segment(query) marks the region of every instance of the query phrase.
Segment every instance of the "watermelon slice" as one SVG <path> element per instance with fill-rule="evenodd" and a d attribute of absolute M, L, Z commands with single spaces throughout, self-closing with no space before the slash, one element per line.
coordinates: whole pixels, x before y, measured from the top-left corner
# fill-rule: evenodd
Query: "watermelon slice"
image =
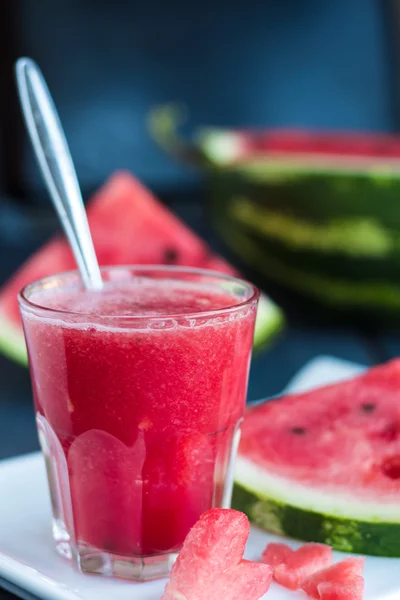
<path fill-rule="evenodd" d="M 112 176 L 100 190 L 95 194 L 88 207 L 88 218 L 99 263 L 103 266 L 125 264 L 170 264 L 206 268 L 229 274 L 237 274 L 236 270 L 224 260 L 211 252 L 210 248 L 183 223 L 165 207 L 137 180 L 129 173 L 121 172 Z M 22 287 L 35 279 L 76 268 L 76 264 L 66 241 L 59 237 L 49 242 L 29 259 L 3 287 L 0 293 L 0 350 L 12 358 L 26 364 L 27 359 L 24 339 L 17 301 L 17 294 Z M 263 295 L 260 302 L 255 335 L 255 345 L 261 345 L 275 333 L 282 326 L 282 313 L 275 304 Z"/>
<path fill-rule="evenodd" d="M 323 600 L 322 592 L 326 595 L 334 593 L 336 589 L 340 590 L 348 586 L 352 586 L 358 589 L 358 594 L 360 589 L 360 583 L 362 584 L 361 595 L 363 591 L 363 578 L 361 577 L 364 565 L 364 558 L 358 558 L 354 557 L 341 561 L 331 566 L 321 570 L 306 578 L 301 583 L 301 588 L 312 598 L 319 600 Z M 349 600 L 358 600 L 359 596 L 349 596 Z"/>
<path fill-rule="evenodd" d="M 298 589 L 303 579 L 326 567 L 332 563 L 332 548 L 324 544 L 308 543 L 296 550 L 292 550 L 287 544 L 269 543 L 263 553 L 262 558 L 263 562 L 270 565 L 274 571 L 274 578 L 278 583 L 287 588 L 293 590 Z"/>
<path fill-rule="evenodd" d="M 234 510 L 214 508 L 204 513 L 188 535 L 171 573 L 170 579 L 161 600 L 258 600 L 268 591 L 272 578 L 272 570 L 270 566 L 260 562 L 247 561 L 242 558 L 250 530 L 249 521 L 244 514 Z"/>
<path fill-rule="evenodd" d="M 400 359 L 372 369 L 352 380 L 257 405 L 249 409 L 245 417 L 236 469 L 233 506 L 245 512 L 253 522 L 272 532 L 304 540 L 325 543 L 341 551 L 388 556 L 400 556 Z"/>

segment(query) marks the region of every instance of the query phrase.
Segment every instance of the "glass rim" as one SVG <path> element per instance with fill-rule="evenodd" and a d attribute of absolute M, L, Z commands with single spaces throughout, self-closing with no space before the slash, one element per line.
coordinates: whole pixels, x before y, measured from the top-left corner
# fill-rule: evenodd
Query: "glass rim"
<path fill-rule="evenodd" d="M 22 287 L 18 294 L 18 299 L 20 306 L 41 312 L 47 315 L 51 314 L 63 316 L 88 317 L 92 319 L 123 319 L 128 321 L 139 320 L 154 321 L 190 318 L 202 318 L 213 317 L 239 311 L 257 301 L 260 295 L 260 290 L 252 283 L 242 278 L 212 270 L 199 268 L 174 265 L 116 265 L 104 266 L 100 268 L 101 273 L 111 271 L 137 271 L 150 272 L 162 271 L 170 273 L 205 276 L 215 279 L 240 284 L 249 290 L 249 297 L 235 304 L 205 311 L 171 313 L 167 314 L 149 315 L 140 314 L 134 315 L 104 314 L 91 313 L 54 308 L 34 302 L 26 295 L 36 286 L 40 286 L 56 278 L 66 278 L 70 276 L 75 276 L 82 281 L 78 270 L 65 271 L 37 279 Z"/>

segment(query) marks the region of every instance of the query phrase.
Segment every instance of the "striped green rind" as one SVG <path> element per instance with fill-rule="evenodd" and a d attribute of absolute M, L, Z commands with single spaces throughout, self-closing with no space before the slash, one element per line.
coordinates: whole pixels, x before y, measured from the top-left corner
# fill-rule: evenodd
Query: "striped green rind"
<path fill-rule="evenodd" d="M 398 200 L 400 196 L 400 181 L 389 174 L 365 173 L 361 174 L 349 173 L 345 174 L 305 172 L 273 172 L 269 168 L 251 171 L 248 164 L 232 169 L 215 169 L 212 179 L 212 201 L 210 207 L 215 225 L 233 251 L 258 272 L 318 301 L 345 308 L 360 307 L 367 311 L 389 309 L 394 313 L 400 312 L 400 216 Z"/>
<path fill-rule="evenodd" d="M 229 226 L 225 226 L 221 223 L 218 229 L 225 240 L 230 246 L 235 248 L 240 256 L 255 269 L 262 274 L 281 282 L 302 293 L 306 294 L 331 305 L 345 307 L 356 307 L 367 310 L 384 308 L 396 312 L 400 310 L 400 285 L 396 283 L 367 281 L 362 282 L 330 277 L 329 274 L 320 273 L 310 270 L 306 271 L 281 261 L 274 256 L 267 254 L 256 241 L 242 232 Z"/>
<path fill-rule="evenodd" d="M 248 198 L 233 198 L 227 209 L 224 221 L 225 228 L 228 222 L 237 230 L 249 238 L 266 257 L 271 256 L 280 262 L 308 273 L 315 273 L 334 280 L 367 283 L 397 283 L 400 270 L 400 231 L 394 232 L 381 225 L 378 219 L 333 219 L 329 222 L 321 222 L 296 218 L 283 212 L 272 211 L 254 204 Z M 223 220 L 222 216 L 215 219 Z M 241 247 L 236 245 L 237 251 Z"/>
<path fill-rule="evenodd" d="M 245 196 L 233 196 L 227 208 L 227 217 L 238 226 L 258 236 L 281 244 L 289 250 L 299 252 L 306 251 L 318 253 L 324 256 L 332 255 L 363 259 L 367 258 L 378 259 L 389 257 L 393 254 L 400 253 L 400 231 L 394 231 L 385 227 L 380 223 L 378 218 L 362 217 L 335 218 L 328 221 L 321 221 L 296 217 L 282 211 L 272 210 L 267 207 L 256 204 Z"/>
<path fill-rule="evenodd" d="M 254 524 L 274 534 L 284 535 L 301 540 L 325 543 L 339 551 L 380 556 L 400 557 L 400 523 L 357 520 L 330 515 L 307 510 L 260 495 L 247 489 L 240 484 L 235 483 L 232 502 L 232 507 L 245 513 Z"/>

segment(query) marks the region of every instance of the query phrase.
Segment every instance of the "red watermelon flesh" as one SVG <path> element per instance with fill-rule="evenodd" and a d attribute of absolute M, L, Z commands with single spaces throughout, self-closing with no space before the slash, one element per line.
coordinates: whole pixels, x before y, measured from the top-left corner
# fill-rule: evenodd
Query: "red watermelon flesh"
<path fill-rule="evenodd" d="M 318 591 L 320 600 L 363 600 L 364 584 L 364 578 L 358 575 L 352 575 L 347 578 L 345 582 L 333 582 L 335 581 L 321 583 L 318 587 Z"/>
<path fill-rule="evenodd" d="M 236 481 L 241 481 L 242 472 L 246 478 L 246 469 L 260 469 L 271 477 L 276 477 L 279 485 L 284 480 L 310 490 L 336 494 L 341 493 L 374 501 L 379 494 L 379 503 L 392 502 L 400 497 L 400 358 L 374 368 L 352 380 L 317 389 L 310 392 L 288 396 L 258 405 L 249 409 L 243 424 L 237 475 Z"/>
<path fill-rule="evenodd" d="M 334 164 L 349 161 L 353 164 L 357 162 L 364 164 L 379 163 L 400 165 L 400 136 L 382 134 L 374 135 L 358 132 L 347 133 L 315 132 L 303 130 L 279 129 L 267 131 L 233 130 L 221 131 L 215 134 L 215 138 L 226 136 L 230 143 L 229 157 L 233 162 L 264 157 L 302 160 L 311 158 L 317 162 L 319 158 L 330 157 Z"/>
<path fill-rule="evenodd" d="M 250 531 L 249 521 L 244 514 L 234 510 L 214 508 L 204 513 L 185 539 L 184 545 L 173 567 L 169 581 L 166 586 L 162 600 L 232 600 L 256 600 L 262 597 L 269 588 L 272 577 L 272 570 L 270 566 L 262 563 L 243 560 L 243 554 Z"/>
<path fill-rule="evenodd" d="M 363 571 L 364 563 L 365 559 L 362 557 L 352 557 L 339 562 L 329 567 L 323 569 L 304 579 L 301 583 L 301 587 L 309 596 L 318 600 L 322 599 L 319 589 L 321 585 L 327 583 L 344 585 L 353 579 L 354 581 L 354 576 L 361 576 Z"/>
<path fill-rule="evenodd" d="M 293 551 L 287 544 L 281 543 L 269 543 L 265 549 L 262 555 L 262 561 L 274 568 L 282 564 L 286 563 L 293 553 Z"/>
<path fill-rule="evenodd" d="M 302 580 L 319 570 L 329 566 L 332 562 L 333 557 L 331 547 L 325 544 L 309 543 L 304 545 L 297 550 L 293 550 L 285 544 L 277 543 L 272 543 L 267 545 L 263 553 L 262 558 L 263 562 L 273 567 L 275 580 L 284 587 L 294 590 L 299 588 Z"/>

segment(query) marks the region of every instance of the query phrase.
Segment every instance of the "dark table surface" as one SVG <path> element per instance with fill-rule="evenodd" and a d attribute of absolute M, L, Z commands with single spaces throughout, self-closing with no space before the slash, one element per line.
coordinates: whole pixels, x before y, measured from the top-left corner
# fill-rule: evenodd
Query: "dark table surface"
<path fill-rule="evenodd" d="M 283 307 L 287 317 L 287 327 L 270 347 L 253 357 L 249 388 L 249 401 L 277 394 L 306 362 L 319 355 L 330 355 L 367 365 L 378 363 L 400 354 L 400 334 L 380 330 L 369 323 L 357 326 L 350 320 L 345 321 L 328 314 L 317 314 L 289 293 L 271 284 L 264 286 Z M 0 356 L 0 459 L 38 450 L 28 370 Z M 52 214 L 47 212 L 40 217 L 36 211 L 32 214 L 6 203 L 0 204 L 0 283 L 4 281 L 15 269 L 56 227 Z M 200 194 L 196 192 L 182 194 L 165 194 L 165 200 L 215 248 L 231 258 L 215 237 L 204 215 Z M 0 600 L 9 600 L 16 597 L 0 587 Z"/>

